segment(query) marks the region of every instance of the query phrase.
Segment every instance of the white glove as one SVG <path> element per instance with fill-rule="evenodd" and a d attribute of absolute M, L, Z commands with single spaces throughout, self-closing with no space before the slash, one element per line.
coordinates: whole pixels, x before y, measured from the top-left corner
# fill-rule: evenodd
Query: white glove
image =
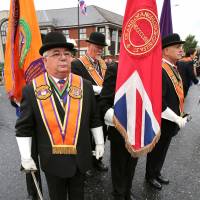
<path fill-rule="evenodd" d="M 101 144 L 97 144 L 95 147 L 95 152 L 93 152 L 93 154 L 96 158 L 97 160 L 103 156 L 104 152 L 104 143 L 103 145 Z"/>
<path fill-rule="evenodd" d="M 113 108 L 109 108 L 106 113 L 104 117 L 105 124 L 109 126 L 114 126 L 113 122 L 114 110 Z"/>
<path fill-rule="evenodd" d="M 102 127 L 98 127 L 96 128 L 92 128 L 91 131 L 93 135 L 96 146 L 95 148 L 95 152 L 93 152 L 93 155 L 97 156 L 96 157 L 96 159 L 98 159 L 103 156 L 104 152 L 104 140 L 103 131 Z"/>
<path fill-rule="evenodd" d="M 23 159 L 21 160 L 21 164 L 25 171 L 36 171 L 37 169 L 36 165 L 33 159 L 31 158 L 29 159 Z"/>
<path fill-rule="evenodd" d="M 187 122 L 187 117 L 182 118 L 184 117 L 178 117 L 177 122 L 176 122 L 180 128 L 184 128 Z"/>
<path fill-rule="evenodd" d="M 95 94 L 95 95 L 99 95 L 102 89 L 102 87 L 97 85 L 93 85 L 93 90 Z"/>
<path fill-rule="evenodd" d="M 179 116 L 168 107 L 167 106 L 167 110 L 166 108 L 162 113 L 161 117 L 170 121 L 174 122 L 181 128 L 185 127 L 185 126 L 187 122 L 187 117 L 183 117 L 185 118 Z"/>
<path fill-rule="evenodd" d="M 32 137 L 16 137 L 16 138 L 18 145 L 21 157 L 21 164 L 25 171 L 36 171 L 37 169 L 36 165 L 34 161 L 31 156 L 31 151 Z"/>

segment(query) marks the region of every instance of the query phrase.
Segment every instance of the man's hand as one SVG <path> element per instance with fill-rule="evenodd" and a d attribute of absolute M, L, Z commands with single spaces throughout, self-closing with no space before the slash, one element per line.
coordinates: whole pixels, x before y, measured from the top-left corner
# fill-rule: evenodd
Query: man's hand
<path fill-rule="evenodd" d="M 33 159 L 31 158 L 29 159 L 23 159 L 21 160 L 21 164 L 23 168 L 23 170 L 28 171 L 36 171 L 37 169 L 36 165 Z"/>
<path fill-rule="evenodd" d="M 23 170 L 28 171 L 36 171 L 37 169 L 37 168 L 34 161 L 31 156 L 31 151 L 32 137 L 16 137 L 17 142 L 19 149 L 19 150 L 21 157 L 21 164 L 23 168 Z"/>
<path fill-rule="evenodd" d="M 95 156 L 97 160 L 103 156 L 104 152 L 104 144 L 97 144 L 95 148 L 95 151 L 93 151 L 93 155 Z"/>
<path fill-rule="evenodd" d="M 100 127 L 92 128 L 91 131 L 96 145 L 95 150 L 95 152 L 93 152 L 93 155 L 97 156 L 96 157 L 96 159 L 98 159 L 103 156 L 104 152 L 104 139 L 102 126 Z"/>
<path fill-rule="evenodd" d="M 109 126 L 114 126 L 113 122 L 114 110 L 113 108 L 109 108 L 106 113 L 104 117 L 105 124 Z"/>
<path fill-rule="evenodd" d="M 166 119 L 175 123 L 181 128 L 185 127 L 186 123 L 187 123 L 187 119 L 189 118 L 185 117 L 181 117 L 179 116 L 173 111 L 169 108 L 167 106 L 166 111 L 165 109 L 162 113 L 162 118 Z"/>
<path fill-rule="evenodd" d="M 187 122 L 187 117 L 180 117 L 178 116 L 175 122 L 177 123 L 180 128 L 184 128 Z"/>

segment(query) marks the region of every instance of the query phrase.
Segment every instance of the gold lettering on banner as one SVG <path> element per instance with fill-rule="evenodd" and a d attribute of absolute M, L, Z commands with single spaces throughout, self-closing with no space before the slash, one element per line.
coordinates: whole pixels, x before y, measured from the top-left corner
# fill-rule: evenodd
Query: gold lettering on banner
<path fill-rule="evenodd" d="M 142 55 L 147 53 L 153 49 L 157 43 L 158 40 L 160 36 L 159 25 L 159 23 L 156 15 L 151 10 L 145 9 L 141 9 L 136 12 L 131 16 L 126 25 L 124 30 L 123 37 L 123 43 L 125 48 L 130 54 L 135 55 Z M 135 38 L 139 39 L 137 40 L 137 42 Z"/>

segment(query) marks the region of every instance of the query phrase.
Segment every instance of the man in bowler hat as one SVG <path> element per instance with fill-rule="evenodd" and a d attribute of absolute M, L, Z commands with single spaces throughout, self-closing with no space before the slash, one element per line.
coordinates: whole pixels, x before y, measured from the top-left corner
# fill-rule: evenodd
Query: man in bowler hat
<path fill-rule="evenodd" d="M 59 32 L 49 32 L 46 36 L 43 44 L 39 51 L 43 58 L 46 70 L 43 74 L 33 79 L 33 81 L 23 89 L 23 94 L 21 104 L 21 113 L 16 123 L 16 137 L 21 157 L 21 164 L 25 171 L 33 171 L 37 170 L 36 165 L 31 155 L 31 140 L 34 135 L 36 138 L 37 148 L 40 158 L 41 168 L 44 172 L 47 182 L 49 194 L 51 200 L 63 200 L 68 198 L 70 200 L 84 200 L 84 175 L 87 170 L 91 168 L 92 164 L 92 159 L 90 139 L 90 133 L 93 137 L 96 145 L 94 153 L 97 159 L 103 155 L 104 151 L 104 143 L 102 125 L 98 114 L 96 111 L 97 107 L 94 94 L 91 83 L 74 74 L 70 73 L 72 57 L 71 53 L 75 46 L 71 43 L 67 43 L 64 35 Z"/>
<path fill-rule="evenodd" d="M 26 178 L 26 182 L 28 197 L 28 199 L 33 200 L 37 200 L 38 198 L 37 190 L 32 176 L 31 173 L 27 173 L 25 174 Z M 31 155 L 35 162 L 38 169 L 36 173 L 35 171 L 35 174 L 37 181 L 39 184 L 40 189 L 42 192 L 42 185 L 40 173 L 40 169 L 39 165 L 38 154 L 35 141 L 35 139 L 33 136 L 32 140 L 31 151 Z M 11 105 L 16 109 L 16 116 L 19 117 L 20 115 L 20 103 L 16 101 L 16 100 L 12 98 L 10 101 Z M 41 33 L 41 37 L 42 43 L 43 43 L 45 36 L 45 34 Z M 29 77 L 28 80 L 30 80 L 36 76 L 37 76 L 37 72 L 36 74 L 30 74 L 32 75 L 30 79 Z M 40 66 L 43 67 L 42 62 Z M 25 83 L 28 84 L 28 83 L 29 82 Z M 37 71 L 39 71 L 38 69 Z"/>
<path fill-rule="evenodd" d="M 101 91 L 104 78 L 107 67 L 105 61 L 101 58 L 103 51 L 104 47 L 107 46 L 105 39 L 105 35 L 99 32 L 92 32 L 90 35 L 89 39 L 87 40 L 88 44 L 88 48 L 86 54 L 83 56 L 73 61 L 71 69 L 72 73 L 76 74 L 90 81 L 91 81 L 96 99 L 97 103 L 98 101 L 99 95 Z M 93 160 L 93 165 L 97 170 L 102 171 L 106 171 L 108 170 L 107 166 L 104 165 L 101 157 L 98 161 L 94 155 Z M 89 176 L 93 176 L 93 172 L 91 170 L 87 172 L 88 177 Z M 103 129 L 104 131 L 104 137 L 106 137 L 106 129 L 105 125 Z M 92 143 L 92 149 L 94 150 L 95 146 L 93 140 Z"/>
<path fill-rule="evenodd" d="M 124 139 L 117 129 L 115 128 L 113 123 L 114 109 L 113 109 L 115 93 L 116 82 L 117 76 L 118 62 L 112 62 L 112 64 L 108 66 L 105 77 L 102 90 L 100 94 L 99 103 L 101 113 L 102 117 L 105 121 L 105 124 L 108 125 L 108 138 L 110 141 L 110 151 L 111 169 L 112 185 L 113 193 L 112 191 L 113 200 L 134 200 L 131 190 L 132 186 L 132 181 L 134 176 L 135 170 L 137 164 L 138 158 L 133 158 L 126 148 Z"/>
<path fill-rule="evenodd" d="M 181 78 L 179 73 L 177 69 L 176 63 L 182 56 L 183 52 L 182 45 L 185 41 L 181 41 L 179 34 L 174 33 L 163 38 L 162 41 L 162 104 L 161 127 L 161 135 L 160 139 L 153 150 L 147 155 L 146 171 L 146 175 L 145 177 L 148 183 L 153 187 L 160 190 L 162 189 L 162 184 L 169 184 L 169 180 L 163 176 L 162 176 L 161 172 L 166 156 L 172 137 L 178 133 L 179 129 L 184 127 L 187 121 L 187 117 L 184 117 L 183 109 L 184 105 L 184 97 L 183 86 Z"/>
<path fill-rule="evenodd" d="M 38 196 L 35 184 L 34 183 L 33 177 L 32 177 L 31 173 L 26 173 L 26 182 L 28 195 L 29 199 L 33 200 L 37 200 L 38 198 Z M 40 172 L 39 162 L 37 149 L 36 144 L 36 140 L 33 136 L 32 141 L 32 146 L 31 144 L 32 148 L 31 150 L 32 154 L 31 155 L 34 160 L 34 161 L 36 164 L 37 168 L 37 172 L 35 172 L 36 177 L 40 187 L 41 192 L 42 190 L 42 183 L 41 179 Z M 45 34 L 41 33 L 41 37 L 42 43 L 44 42 Z M 20 115 L 20 112 L 19 113 Z"/>

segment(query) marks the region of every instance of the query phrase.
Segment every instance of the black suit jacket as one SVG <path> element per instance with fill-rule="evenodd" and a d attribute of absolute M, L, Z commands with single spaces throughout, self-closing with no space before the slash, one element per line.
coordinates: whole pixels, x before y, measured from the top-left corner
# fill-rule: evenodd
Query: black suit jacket
<path fill-rule="evenodd" d="M 23 90 L 23 95 L 21 103 L 21 114 L 20 118 L 16 121 L 16 137 L 31 137 L 34 135 L 36 136 L 38 149 L 39 154 L 41 163 L 41 167 L 43 171 L 59 177 L 71 177 L 75 174 L 77 167 L 83 173 L 87 170 L 92 166 L 91 160 L 92 156 L 91 152 L 90 135 L 90 128 L 102 126 L 99 115 L 96 111 L 96 103 L 93 90 L 90 82 L 83 80 L 83 102 L 79 135 L 77 146 L 77 155 L 64 155 L 52 154 L 52 149 L 50 141 L 39 110 L 34 93 L 33 85 L 31 84 L 26 86 Z M 53 88 L 52 88 L 57 108 L 62 121 L 64 120 L 64 111 L 55 93 Z"/>
<path fill-rule="evenodd" d="M 189 88 L 190 87 L 192 82 L 195 84 L 199 83 L 198 82 L 198 78 L 197 80 L 195 73 L 194 75 L 194 70 L 193 61 L 186 62 L 182 61 L 181 61 L 177 62 L 177 64 L 178 70 L 181 76 L 183 83 L 184 92 L 184 96 L 186 96 L 188 92 Z"/>
<path fill-rule="evenodd" d="M 89 73 L 83 64 L 79 59 L 76 59 L 72 62 L 71 67 L 71 72 L 82 77 L 83 78 L 91 82 L 93 86 L 94 85 L 98 85 L 96 83 L 90 75 Z M 102 120 L 103 126 L 104 124 L 103 128 L 104 136 L 105 138 L 107 134 L 106 128 L 104 122 L 104 120 Z M 99 95 L 95 95 L 95 98 L 98 105 L 99 99 Z M 97 108 L 96 112 L 100 112 L 99 110 L 99 106 L 97 106 Z"/>
<path fill-rule="evenodd" d="M 71 72 L 80 76 L 87 80 L 91 81 L 92 85 L 97 85 L 96 83 L 90 75 L 87 70 L 83 64 L 79 59 L 76 59 L 72 62 L 71 67 Z"/>
<path fill-rule="evenodd" d="M 105 114 L 109 108 L 112 108 L 114 104 L 115 90 L 116 84 L 117 72 L 118 64 L 116 63 L 112 63 L 112 64 L 108 66 L 105 76 L 103 84 L 103 87 L 101 93 L 100 92 L 99 104 L 102 118 L 104 118 Z"/>
<path fill-rule="evenodd" d="M 98 103 L 99 105 L 101 117 L 102 121 L 104 121 L 104 117 L 108 109 L 113 107 L 114 103 L 115 91 L 116 84 L 117 72 L 118 64 L 114 62 L 110 65 L 109 65 L 106 71 L 102 89 L 100 95 Z M 111 139 L 113 133 L 114 134 L 120 134 L 117 129 L 111 126 L 109 126 L 108 129 L 108 138 Z"/>
<path fill-rule="evenodd" d="M 171 80 L 164 69 L 162 69 L 162 111 L 163 111 L 168 107 L 173 111 L 179 116 L 180 116 L 179 104 L 179 100 L 175 90 L 173 84 Z M 167 137 L 171 137 L 177 134 L 179 128 L 177 124 L 168 120 L 166 120 L 162 118 L 161 123 L 161 133 L 162 135 Z"/>

